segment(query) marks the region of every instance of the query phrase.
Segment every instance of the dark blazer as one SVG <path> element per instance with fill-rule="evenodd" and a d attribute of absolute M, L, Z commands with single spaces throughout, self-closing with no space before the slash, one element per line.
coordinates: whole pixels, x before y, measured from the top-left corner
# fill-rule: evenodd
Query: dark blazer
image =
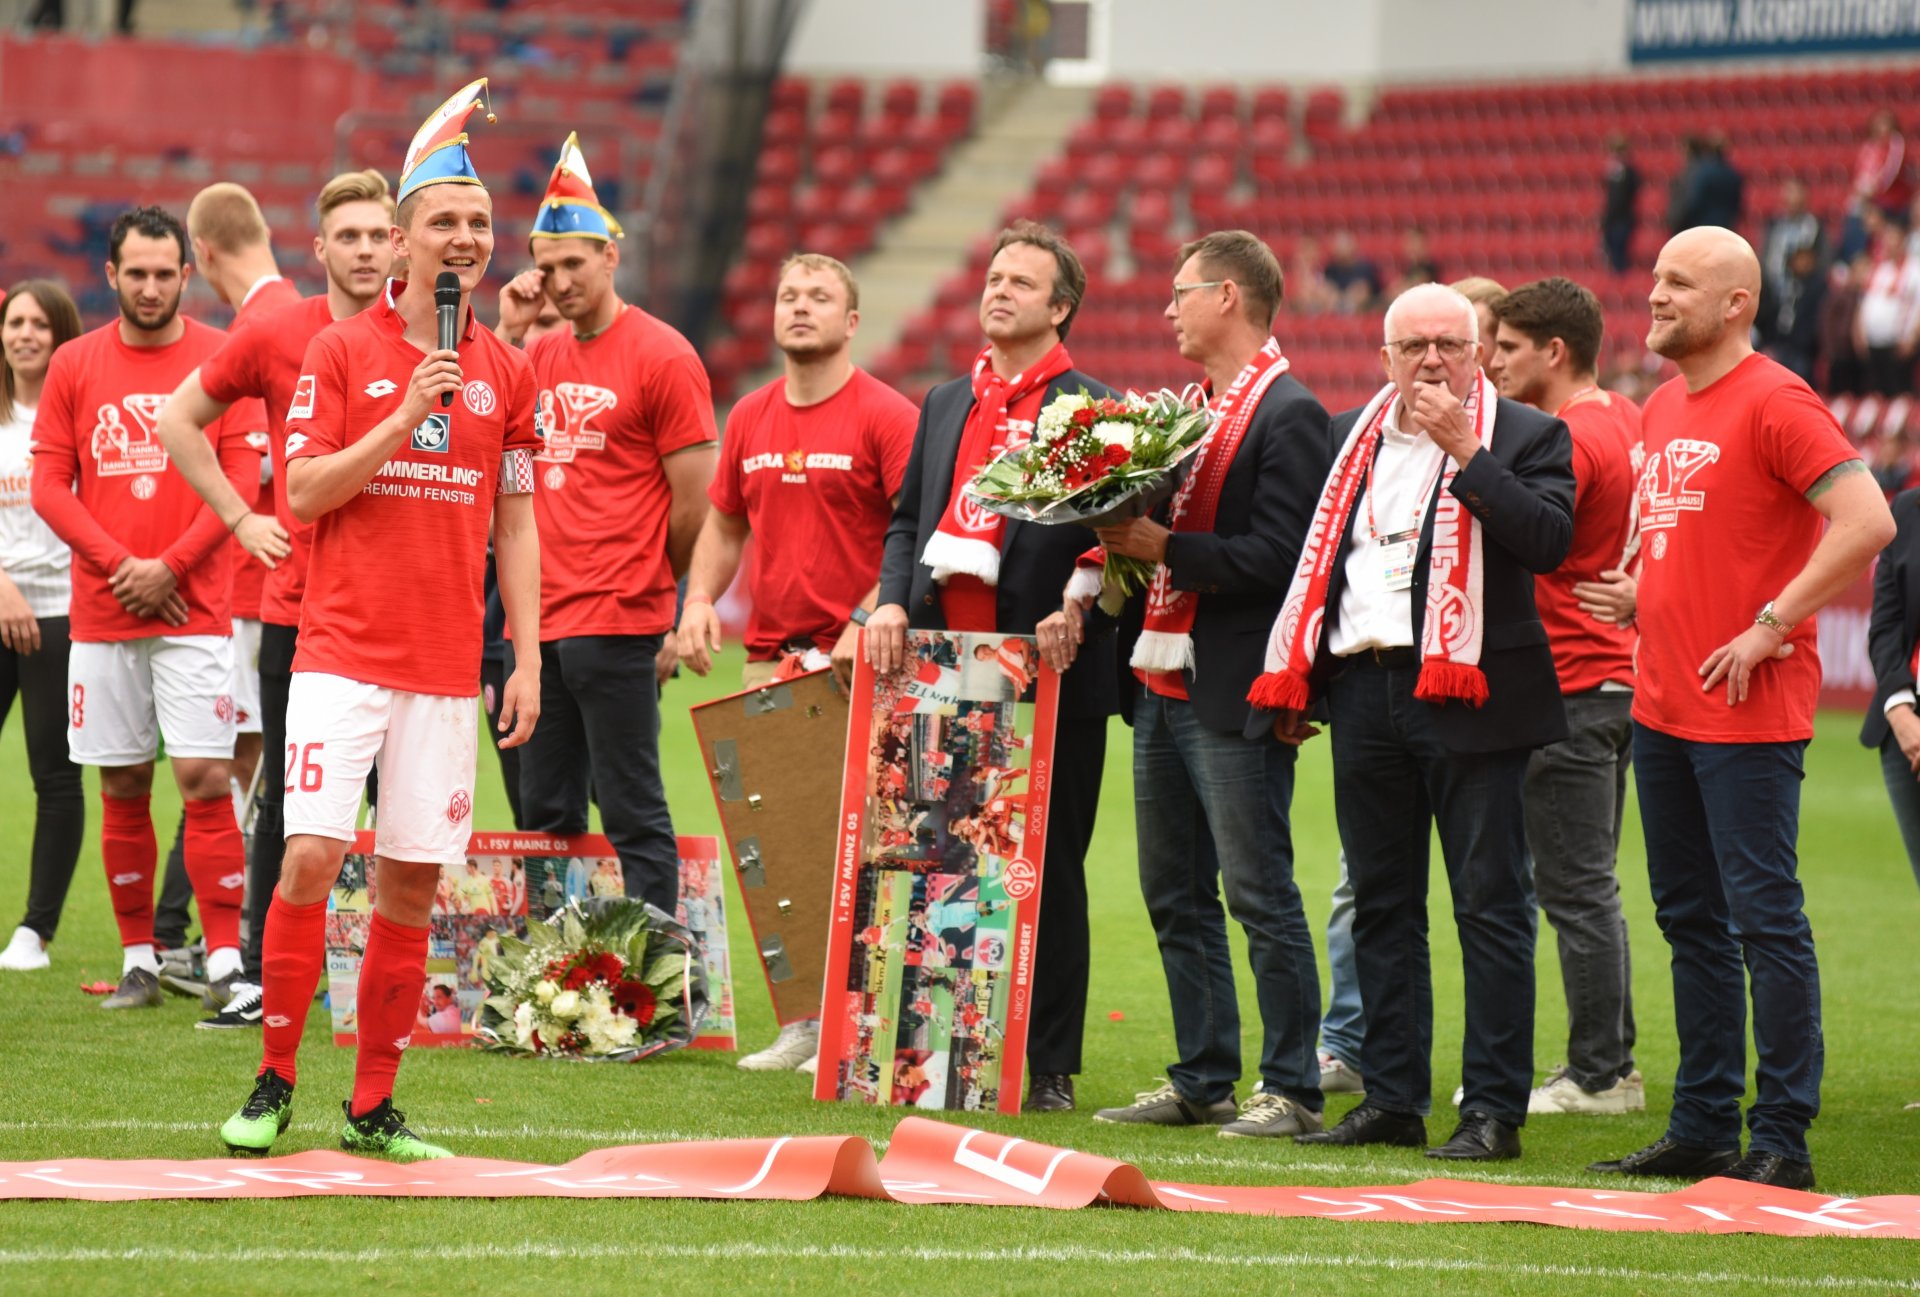
<path fill-rule="evenodd" d="M 1548 638 L 1534 604 L 1535 574 L 1552 571 L 1563 561 L 1571 545 L 1574 492 L 1570 433 L 1564 421 L 1514 401 L 1499 399 L 1491 451 L 1483 448 L 1454 476 L 1450 491 L 1480 522 L 1484 541 L 1483 594 L 1486 623 L 1480 664 L 1488 681 L 1489 697 L 1478 709 L 1460 702 L 1414 704 L 1433 708 L 1436 732 L 1447 747 L 1458 752 L 1487 752 L 1542 746 L 1563 739 L 1569 732 Z M 1336 556 L 1310 691 L 1317 700 L 1340 663 L 1327 648 L 1344 588 L 1345 559 L 1355 524 L 1350 516 Z M 1426 606 L 1428 563 L 1436 510 L 1430 507 L 1424 520 L 1411 591 L 1414 645 L 1421 644 Z M 1357 408 L 1333 418 L 1329 435 L 1336 455 L 1361 412 Z"/>
<path fill-rule="evenodd" d="M 963 377 L 934 387 L 924 401 L 897 507 L 887 532 L 880 581 L 879 603 L 904 606 L 912 628 L 945 629 L 939 587 L 920 555 L 944 514 L 952 491 L 961 433 L 973 400 L 970 381 Z M 1039 621 L 1062 607 L 1063 593 L 1078 557 L 1096 543 L 1090 530 L 1077 526 L 1023 523 L 1008 519 L 1002 537 L 996 630 L 1031 635 Z M 1120 709 L 1118 644 L 1113 620 L 1096 612 L 1074 665 L 1061 677 L 1060 715 L 1086 718 L 1112 715 Z M 1096 397 L 1118 396 L 1116 391 L 1074 369 L 1051 382 L 1042 403 L 1083 390 Z"/>
<path fill-rule="evenodd" d="M 1878 559 L 1874 577 L 1874 594 L 1868 632 L 1868 649 L 1876 680 L 1876 688 L 1859 739 L 1867 747 L 1878 748 L 1891 730 L 1883 712 L 1887 698 L 1896 691 L 1917 687 L 1911 665 L 1915 644 L 1920 638 L 1920 489 L 1904 491 L 1891 502 L 1897 529 L 1895 538 Z"/>
<path fill-rule="evenodd" d="M 1263 668 L 1266 645 L 1298 559 L 1333 453 L 1328 444 L 1329 415 L 1312 391 L 1288 373 L 1275 380 L 1265 392 L 1224 480 L 1212 533 L 1176 533 L 1168 538 L 1166 561 L 1173 588 L 1200 593 L 1193 632 L 1195 666 L 1184 673 L 1193 712 L 1203 725 L 1220 732 L 1242 733 L 1247 714 L 1246 693 Z M 1123 615 L 1123 690 L 1131 699 L 1140 689 L 1130 668 L 1124 668 L 1144 613 L 1144 595 L 1138 595 Z"/>

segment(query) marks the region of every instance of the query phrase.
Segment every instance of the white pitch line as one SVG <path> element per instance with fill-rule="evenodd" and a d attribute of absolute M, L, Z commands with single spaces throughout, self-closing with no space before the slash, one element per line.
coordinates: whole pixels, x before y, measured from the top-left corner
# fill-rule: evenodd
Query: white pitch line
<path fill-rule="evenodd" d="M 1653 1270 L 1626 1267 L 1529 1264 L 1426 1257 L 1380 1257 L 1292 1252 L 1226 1254 L 1182 1248 L 1116 1250 L 1072 1245 L 988 1249 L 783 1245 L 744 1242 L 688 1245 L 659 1242 L 589 1245 L 526 1242 L 399 1248 L 272 1248 L 202 1249 L 169 1247 L 0 1249 L 0 1265 L 111 1263 L 238 1264 L 301 1262 L 362 1265 L 402 1261 L 544 1260 L 575 1261 L 646 1259 L 825 1261 L 913 1261 L 954 1263 L 1046 1262 L 1118 1265 L 1171 1264 L 1245 1270 L 1311 1268 L 1339 1271 L 1372 1271 L 1494 1275 L 1518 1278 L 1597 1279 L 1685 1288 L 1710 1286 L 1819 1291 L 1920 1292 L 1920 1280 L 1829 1276 L 1805 1280 L 1746 1272 Z"/>
<path fill-rule="evenodd" d="M 650 1143 L 756 1137 L 752 1136 L 718 1136 L 710 1132 L 692 1132 L 663 1129 L 628 1129 L 600 1130 L 526 1125 L 502 1127 L 433 1123 L 430 1134 L 469 1138 L 581 1140 L 605 1144 Z M 219 1125 L 213 1121 L 168 1121 L 128 1118 L 61 1121 L 37 1120 L 0 1120 L 0 1131 L 83 1130 L 106 1131 L 146 1131 L 166 1133 L 216 1133 Z"/>

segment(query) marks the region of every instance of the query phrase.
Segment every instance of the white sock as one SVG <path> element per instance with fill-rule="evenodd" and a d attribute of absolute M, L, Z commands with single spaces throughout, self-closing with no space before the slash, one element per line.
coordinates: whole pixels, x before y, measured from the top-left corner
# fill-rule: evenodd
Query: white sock
<path fill-rule="evenodd" d="M 236 946 L 209 950 L 206 963 L 206 974 L 208 982 L 217 982 L 230 975 L 241 971 L 242 965 L 240 953 Z"/>
<path fill-rule="evenodd" d="M 137 968 L 156 975 L 159 971 L 159 963 L 152 943 L 143 943 L 123 947 L 123 976 Z"/>

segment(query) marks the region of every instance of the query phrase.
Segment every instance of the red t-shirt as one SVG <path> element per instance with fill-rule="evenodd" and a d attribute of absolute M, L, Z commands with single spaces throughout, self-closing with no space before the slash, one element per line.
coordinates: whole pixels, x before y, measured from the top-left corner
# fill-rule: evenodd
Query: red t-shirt
<path fill-rule="evenodd" d="M 717 440 L 709 378 L 695 352 L 677 330 L 629 305 L 606 331 L 583 343 L 566 328 L 540 338 L 528 352 L 536 378 L 545 439 L 536 470 L 540 485 L 535 502 L 542 547 L 542 640 L 591 635 L 646 635 L 666 632 L 675 623 L 676 583 L 667 552 L 671 491 L 661 462 L 668 454 Z"/>
<path fill-rule="evenodd" d="M 742 397 L 731 413 L 709 497 L 716 510 L 745 519 L 754 537 L 747 578 L 752 612 L 745 639 L 750 659 L 771 660 L 786 643 L 809 638 L 821 649 L 830 649 L 847 623 L 848 613 L 868 595 L 877 579 L 885 532 L 905 473 L 917 420 L 917 408 L 887 385 L 858 369 L 836 394 L 810 407 L 795 407 L 786 400 L 784 378 Z"/>
<path fill-rule="evenodd" d="M 1572 464 L 1576 485 L 1573 540 L 1568 555 L 1556 570 L 1536 577 L 1536 606 L 1548 633 L 1562 693 L 1575 695 L 1609 683 L 1633 685 L 1634 630 L 1601 622 L 1581 610 L 1572 588 L 1576 583 L 1598 581 L 1601 571 L 1619 568 L 1631 529 L 1632 504 L 1641 458 L 1641 413 L 1628 398 L 1594 387 L 1574 397 L 1557 414 L 1568 423 L 1573 438 Z"/>
<path fill-rule="evenodd" d="M 435 404 L 425 421 L 354 498 L 315 520 L 294 670 L 330 673 L 385 687 L 424 694 L 471 696 L 479 693 L 487 536 L 504 452 L 537 448 L 533 375 L 523 355 L 474 323 L 471 315 L 457 350 L 466 387 L 450 406 Z M 357 441 L 399 408 L 423 353 L 405 339 L 403 320 L 393 305 L 405 287 L 395 280 L 375 306 L 320 333 L 309 347 L 286 421 L 289 461 L 332 454 Z"/>
<path fill-rule="evenodd" d="M 228 543 L 233 574 L 232 615 L 235 619 L 260 620 L 268 569 L 245 550 L 236 539 Z M 256 286 L 237 310 L 229 335 L 229 340 L 283 308 L 301 301 L 299 292 L 289 280 L 278 277 Z M 250 444 L 256 452 L 272 457 L 277 470 L 279 463 L 272 446 L 282 415 L 269 415 L 249 432 Z M 255 491 L 240 491 L 254 513 L 271 500 L 271 487 L 261 483 Z M 265 397 L 265 392 L 249 392 L 241 395 Z M 234 403 L 223 399 L 222 404 Z"/>
<path fill-rule="evenodd" d="M 1729 708 L 1724 682 L 1704 692 L 1698 669 L 1713 651 L 1752 626 L 1755 614 L 1804 567 L 1823 533 L 1824 519 L 1803 497 L 1815 482 L 1834 466 L 1859 457 L 1825 406 L 1804 382 L 1770 358 L 1755 354 L 1703 391 L 1689 394 L 1682 378 L 1669 380 L 1648 399 L 1643 418 L 1646 460 L 1639 484 L 1642 569 L 1638 589 L 1638 682 L 1633 711 L 1635 720 L 1669 735 L 1697 742 L 1778 742 L 1810 739 L 1821 676 L 1814 617 L 1807 618 L 1787 637 L 1795 652 L 1755 668 L 1747 700 Z"/>
<path fill-rule="evenodd" d="M 225 340 L 222 331 L 181 316 L 185 329 L 181 339 L 164 347 L 131 347 L 121 340 L 117 318 L 54 352 L 34 424 L 32 496 L 35 511 L 73 548 L 71 638 L 81 642 L 115 642 L 161 635 L 231 635 L 231 576 L 227 529 L 171 465 L 154 431 L 160 410 L 177 386 Z M 171 626 L 159 618 L 139 618 L 123 609 L 109 588 L 110 577 L 128 557 L 161 558 L 174 573 L 190 617 L 183 626 Z M 259 457 L 247 444 L 247 432 L 260 426 L 258 403 L 251 410 L 237 405 L 207 429 L 228 478 L 243 495 L 258 485 Z"/>
<path fill-rule="evenodd" d="M 266 576 L 260 611 L 261 620 L 283 626 L 298 626 L 312 538 L 311 527 L 294 519 L 287 504 L 285 462 L 286 418 L 309 343 L 334 322 L 325 293 L 262 312 L 237 331 L 219 353 L 201 366 L 201 387 L 211 399 L 227 404 L 252 395 L 265 400 L 272 473 L 272 499 L 274 514 L 289 534 L 292 551 Z"/>

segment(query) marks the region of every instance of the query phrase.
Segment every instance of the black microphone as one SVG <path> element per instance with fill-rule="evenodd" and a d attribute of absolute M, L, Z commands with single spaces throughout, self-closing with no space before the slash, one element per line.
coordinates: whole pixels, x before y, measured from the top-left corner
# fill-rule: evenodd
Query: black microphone
<path fill-rule="evenodd" d="M 436 281 L 434 293 L 438 326 L 438 347 L 442 350 L 457 350 L 458 332 L 458 321 L 461 293 L 459 278 L 455 271 L 442 271 Z M 442 407 L 452 405 L 453 393 L 448 391 L 442 394 Z"/>

